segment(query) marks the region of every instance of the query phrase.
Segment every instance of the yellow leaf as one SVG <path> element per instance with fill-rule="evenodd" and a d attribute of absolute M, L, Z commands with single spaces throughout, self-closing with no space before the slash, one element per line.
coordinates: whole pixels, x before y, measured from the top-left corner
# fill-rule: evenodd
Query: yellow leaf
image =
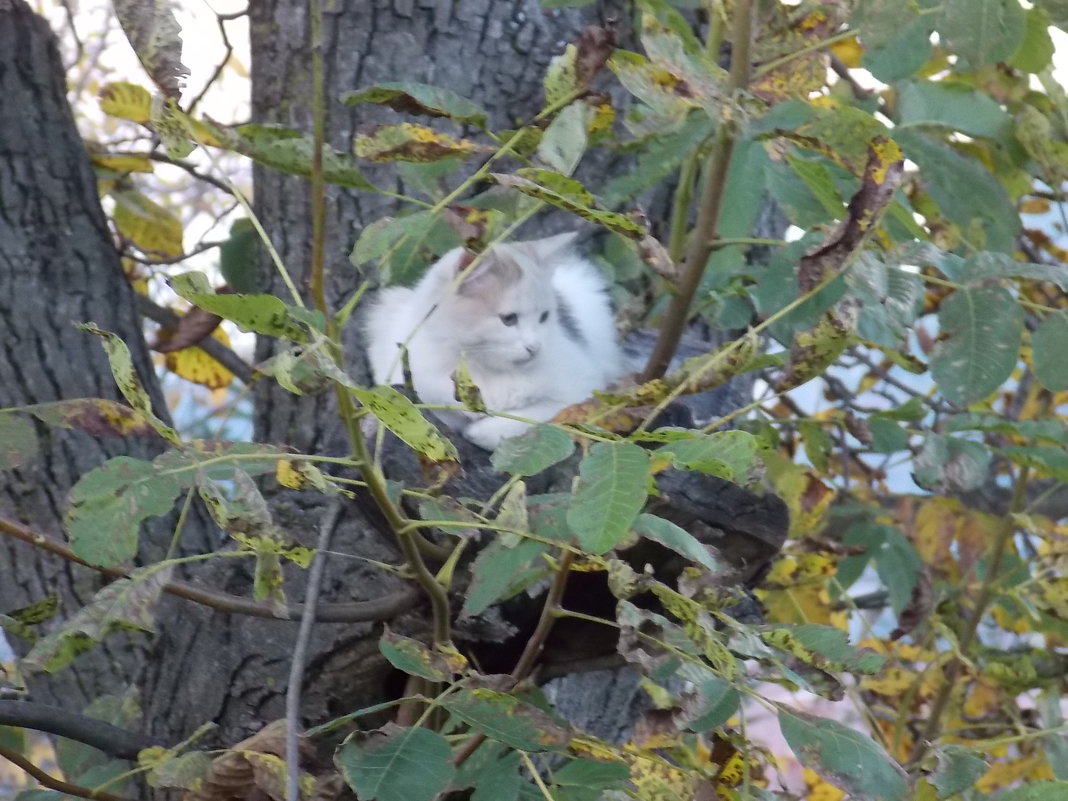
<path fill-rule="evenodd" d="M 1020 214 L 1044 214 L 1050 211 L 1050 204 L 1048 200 L 1039 198 L 1026 199 L 1020 203 Z"/>
<path fill-rule="evenodd" d="M 151 119 L 151 95 L 148 90 L 138 85 L 126 82 L 116 82 L 105 85 L 101 90 L 99 96 L 101 108 L 107 115 L 145 124 Z"/>
<path fill-rule="evenodd" d="M 856 37 L 855 36 L 833 43 L 830 47 L 831 52 L 835 56 L 848 68 L 857 68 L 861 67 L 864 49 Z"/>
<path fill-rule="evenodd" d="M 989 769 L 977 782 L 976 789 L 985 793 L 1010 785 L 1022 779 L 1037 781 L 1054 778 L 1048 760 L 1044 754 L 1036 754 L 1030 756 L 993 764 Z"/>
<path fill-rule="evenodd" d="M 183 252 L 183 235 L 182 224 L 176 215 L 138 192 L 122 190 L 110 193 L 115 200 L 114 219 L 120 234 L 146 253 L 169 258 L 180 256 Z"/>
<path fill-rule="evenodd" d="M 969 686 L 966 697 L 962 706 L 962 713 L 967 718 L 978 718 L 993 714 L 998 710 L 1004 708 L 1005 699 L 998 685 L 992 681 L 981 677 Z"/>
<path fill-rule="evenodd" d="M 902 695 L 917 679 L 916 673 L 897 667 L 887 667 L 878 676 L 865 676 L 861 681 L 861 688 L 886 697 L 893 698 Z"/>
<path fill-rule="evenodd" d="M 805 768 L 803 776 L 807 791 L 806 801 L 842 801 L 845 797 L 845 792 L 821 779 L 813 770 Z"/>
<path fill-rule="evenodd" d="M 91 160 L 94 166 L 119 172 L 134 172 L 149 173 L 153 172 L 153 164 L 147 156 L 140 154 L 104 154 L 91 154 Z"/>
<path fill-rule="evenodd" d="M 211 389 L 217 389 L 228 386 L 232 381 L 234 376 L 230 371 L 196 345 L 191 347 L 166 353 L 164 358 L 167 368 L 176 374 L 188 380 L 205 386 Z M 212 336 L 223 344 L 229 346 L 229 339 L 223 328 L 216 328 Z"/>

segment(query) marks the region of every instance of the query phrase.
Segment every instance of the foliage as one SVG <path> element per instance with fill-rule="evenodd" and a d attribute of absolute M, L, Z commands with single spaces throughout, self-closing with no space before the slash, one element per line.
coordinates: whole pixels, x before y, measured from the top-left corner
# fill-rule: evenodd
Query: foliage
<path fill-rule="evenodd" d="M 647 299 L 640 323 L 667 331 L 681 318 L 660 300 L 669 294 L 712 327 L 749 329 L 732 344 L 578 406 L 500 446 L 490 460 L 509 482 L 486 504 L 439 495 L 461 456 L 415 401 L 393 388 L 362 386 L 347 375 L 339 331 L 362 295 L 338 309 L 311 307 L 298 290 L 284 299 L 256 292 L 253 277 L 232 262 L 251 241 L 248 226 L 235 227 L 230 241 L 234 291 L 216 291 L 199 272 L 176 275 L 171 286 L 191 306 L 293 347 L 259 372 L 295 393 L 333 391 L 354 451 L 352 459 L 185 437 L 156 418 L 121 341 L 96 326 L 129 408 L 94 400 L 2 411 L 0 466 L 13 469 L 35 458 L 41 422 L 103 435 L 158 436 L 167 449 L 152 461 L 117 456 L 82 476 L 70 494 L 66 528 L 74 557 L 125 573 L 38 641 L 19 670 L 58 670 L 118 629 L 152 630 L 151 609 L 175 560 L 133 569 L 141 522 L 197 495 L 234 542 L 229 554 L 256 559 L 258 598 L 284 608 L 282 560 L 307 568 L 312 556 L 274 523 L 264 490 L 272 481 L 307 492 L 349 493 L 343 474 L 354 469 L 388 522 L 434 617 L 426 643 L 385 631 L 381 654 L 411 679 L 396 722 L 349 735 L 335 756 L 342 777 L 363 798 L 429 801 L 449 789 L 480 799 L 791 798 L 803 766 L 807 799 L 1054 799 L 1068 791 L 1068 749 L 1060 709 L 1068 663 L 1068 566 L 1065 561 L 1068 424 L 1068 253 L 1062 248 L 1068 97 L 1052 77 L 1050 25 L 1068 25 L 1063 3 L 1007 0 L 760 3 L 750 37 L 744 0 L 704 3 L 696 25 L 691 3 L 638 0 L 639 53 L 615 48 L 603 30 L 590 28 L 549 67 L 541 113 L 513 130 L 494 130 L 483 108 L 445 88 L 398 82 L 351 88 L 344 103 L 382 105 L 415 118 L 366 132 L 348 154 L 320 147 L 311 133 L 258 125 L 222 126 L 175 103 L 173 47 L 140 53 L 158 87 L 113 82 L 101 93 L 104 112 L 147 127 L 173 150 L 218 149 L 355 192 L 377 192 L 364 162 L 390 163 L 406 193 L 399 211 L 367 227 L 353 244 L 352 265 L 396 282 L 413 280 L 431 259 L 460 243 L 479 251 L 548 206 L 587 221 L 603 233 L 620 300 Z M 643 674 L 655 709 L 628 743 L 605 743 L 558 718 L 529 680 L 556 621 L 592 617 L 560 605 L 564 586 L 579 571 L 604 574 L 617 614 L 594 621 L 619 631 L 618 656 Z M 767 621 L 746 620 L 722 554 L 698 532 L 656 513 L 668 469 L 774 493 L 790 507 L 790 538 L 757 591 Z M 541 619 L 511 675 L 487 676 L 455 649 L 453 606 L 466 618 L 549 583 Z M 143 254 L 181 255 L 178 219 L 135 188 L 144 161 L 118 162 L 95 156 L 119 235 Z M 768 389 L 748 407 L 703 427 L 650 430 L 652 417 L 681 395 L 709 389 L 743 373 L 757 373 Z M 424 486 L 391 484 L 361 427 L 371 417 L 418 454 L 427 470 Z M 595 147 L 636 153 L 631 171 L 599 180 L 575 177 L 584 156 Z M 749 231 L 768 196 L 799 230 L 799 242 L 752 240 Z M 528 494 L 528 479 L 577 458 L 577 480 L 566 493 Z M 670 577 L 625 560 L 634 544 L 667 548 L 685 564 Z M 672 219 L 644 220 L 635 206 L 664 179 L 675 179 Z M 777 720 L 789 753 L 768 753 L 747 722 L 767 712 Z M 620 124 L 605 124 L 612 107 L 600 87 L 613 80 L 632 96 Z M 435 574 L 415 538 L 429 538 L 448 555 Z M 809 711 L 811 694 L 835 701 L 833 719 Z M 28 622 L 5 609 L 8 631 L 23 637 Z M 461 561 L 473 531 L 483 536 L 477 558 Z M 753 244 L 774 250 L 764 266 L 747 259 Z M 726 70 L 717 60 L 726 40 L 735 63 Z"/>

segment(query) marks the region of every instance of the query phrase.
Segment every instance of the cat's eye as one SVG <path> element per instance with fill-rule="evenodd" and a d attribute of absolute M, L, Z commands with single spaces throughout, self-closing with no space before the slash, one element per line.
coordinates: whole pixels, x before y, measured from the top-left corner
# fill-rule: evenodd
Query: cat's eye
<path fill-rule="evenodd" d="M 509 313 L 507 314 L 498 315 L 501 321 L 505 326 L 513 326 L 517 324 L 518 318 L 518 314 L 514 313 Z"/>
<path fill-rule="evenodd" d="M 540 316 L 539 321 L 541 323 L 545 323 L 547 320 L 549 316 L 549 312 L 548 311 L 544 311 Z"/>

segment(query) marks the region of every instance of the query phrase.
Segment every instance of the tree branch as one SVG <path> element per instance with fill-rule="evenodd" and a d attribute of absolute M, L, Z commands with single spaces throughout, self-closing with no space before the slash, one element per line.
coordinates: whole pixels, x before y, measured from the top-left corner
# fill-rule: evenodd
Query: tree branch
<path fill-rule="evenodd" d="M 167 745 L 163 741 L 145 733 L 133 732 L 93 718 L 73 713 L 63 708 L 29 701 L 15 700 L 0 700 L 0 725 L 23 727 L 71 739 L 91 746 L 114 757 L 134 760 L 142 749 L 159 745 Z"/>
<path fill-rule="evenodd" d="M 96 791 L 55 778 L 38 767 L 31 761 L 20 754 L 0 745 L 0 756 L 14 764 L 38 781 L 44 787 L 64 793 L 68 795 L 99 801 L 129 801 L 129 799 L 102 791 Z"/>
<path fill-rule="evenodd" d="M 638 382 L 642 383 L 661 377 L 666 372 L 686 326 L 692 306 L 709 258 L 714 248 L 720 213 L 726 190 L 726 182 L 736 136 L 735 123 L 721 118 L 715 134 L 709 159 L 709 167 L 698 208 L 698 218 L 691 234 L 685 262 L 676 292 L 666 313 L 657 342 Z M 750 53 L 754 4 L 758 0 L 738 0 L 734 8 L 731 62 L 728 89 L 732 98 L 749 84 L 750 73 Z"/>
<path fill-rule="evenodd" d="M 291 604 L 280 610 L 272 604 L 255 601 L 239 596 L 199 588 L 189 583 L 173 581 L 163 586 L 163 591 L 185 599 L 223 612 L 284 621 L 299 621 L 304 613 L 304 604 Z M 323 604 L 316 610 L 315 619 L 320 622 L 369 622 L 391 619 L 415 606 L 419 599 L 419 593 L 409 586 L 374 600 L 346 603 Z M 111 578 L 126 578 L 130 575 L 122 569 L 90 564 L 76 555 L 59 541 L 0 515 L 0 532 L 55 554 L 69 561 L 97 571 Z"/>

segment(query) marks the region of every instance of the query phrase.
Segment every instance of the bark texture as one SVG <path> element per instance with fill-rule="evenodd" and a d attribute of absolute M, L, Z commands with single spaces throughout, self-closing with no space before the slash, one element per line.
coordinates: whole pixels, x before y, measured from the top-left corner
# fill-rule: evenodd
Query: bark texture
<path fill-rule="evenodd" d="M 91 321 L 122 336 L 128 342 L 139 373 L 153 377 L 133 301 L 96 194 L 95 178 L 65 97 L 64 73 L 50 29 L 20 0 L 0 0 L 0 408 L 82 397 L 119 398 L 99 338 L 75 329 L 75 323 Z M 39 458 L 16 471 L 0 471 L 0 511 L 60 539 L 66 494 L 79 476 L 111 457 L 122 454 L 149 458 L 160 449 L 156 441 L 96 440 L 83 433 L 39 427 Z M 0 539 L 0 613 L 55 595 L 59 598 L 61 615 L 69 615 L 85 604 L 104 583 L 98 575 L 11 539 Z M 78 661 L 75 668 L 52 677 L 34 677 L 30 684 L 37 699 L 79 709 L 99 694 L 120 691 L 136 678 L 146 640 L 118 636 Z M 152 398 L 161 417 L 168 415 L 151 381 Z"/>

